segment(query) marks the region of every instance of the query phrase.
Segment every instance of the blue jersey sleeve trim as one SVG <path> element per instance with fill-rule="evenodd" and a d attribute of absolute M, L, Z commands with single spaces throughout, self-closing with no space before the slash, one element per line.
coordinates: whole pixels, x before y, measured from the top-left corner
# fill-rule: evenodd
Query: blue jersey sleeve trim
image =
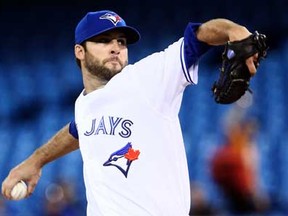
<path fill-rule="evenodd" d="M 189 22 L 187 26 L 184 33 L 184 41 L 183 52 L 186 70 L 187 72 L 191 66 L 198 62 L 201 56 L 208 51 L 211 47 L 211 46 L 203 42 L 198 40 L 196 36 L 196 32 L 199 27 L 202 23 L 193 23 Z"/>
<path fill-rule="evenodd" d="M 181 44 L 180 53 L 181 65 L 183 72 L 184 75 L 186 80 L 187 80 L 187 82 L 193 83 L 193 82 L 190 75 L 188 70 L 187 69 L 185 65 L 185 59 L 183 62 L 183 54 L 184 56 L 183 49 L 184 51 L 183 46 L 184 42 L 183 40 Z"/>
<path fill-rule="evenodd" d="M 69 125 L 69 133 L 76 139 L 78 139 L 78 131 L 76 125 L 75 120 L 72 120 Z"/>

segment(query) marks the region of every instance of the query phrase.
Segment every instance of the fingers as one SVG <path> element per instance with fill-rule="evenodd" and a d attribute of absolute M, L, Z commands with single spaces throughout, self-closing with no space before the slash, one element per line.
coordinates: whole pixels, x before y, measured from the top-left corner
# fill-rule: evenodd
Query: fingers
<path fill-rule="evenodd" d="M 2 186 L 2 194 L 6 199 L 10 200 L 12 199 L 11 194 L 11 192 L 14 186 L 21 180 L 23 180 L 24 179 L 19 176 L 17 177 L 13 176 L 13 172 L 12 174 L 9 174 L 7 178 L 3 181 Z M 30 181 L 26 181 L 24 180 L 28 187 L 28 189 L 27 187 L 28 192 L 26 197 L 29 197 L 34 191 L 37 184 L 39 178 L 34 178 L 36 177 L 32 178 L 31 179 Z"/>
<path fill-rule="evenodd" d="M 11 171 L 7 178 L 3 181 L 2 186 L 2 194 L 5 198 L 10 200 L 11 198 L 12 200 L 11 193 L 12 189 L 16 184 L 17 182 L 21 180 L 22 179 L 16 178 L 18 177 L 13 177 L 13 173 L 12 175 Z"/>
<path fill-rule="evenodd" d="M 254 54 L 256 55 L 250 57 L 247 59 L 246 60 L 246 64 L 250 72 L 251 76 L 254 76 L 256 73 L 258 65 L 257 64 L 258 54 Z"/>
<path fill-rule="evenodd" d="M 27 197 L 31 196 L 33 193 L 36 187 L 37 183 L 37 181 L 29 181 L 27 184 L 28 188 L 27 191 L 28 189 Z"/>
<path fill-rule="evenodd" d="M 1 191 L 3 195 L 3 197 L 10 200 L 12 199 L 11 194 L 11 192 L 16 183 L 22 180 L 27 184 L 28 188 L 27 187 L 28 192 L 26 197 L 28 197 L 33 193 L 38 182 L 41 176 L 41 170 L 40 168 L 36 168 L 32 166 L 31 167 L 29 163 L 23 163 L 18 166 L 12 169 L 9 174 L 3 182 Z"/>

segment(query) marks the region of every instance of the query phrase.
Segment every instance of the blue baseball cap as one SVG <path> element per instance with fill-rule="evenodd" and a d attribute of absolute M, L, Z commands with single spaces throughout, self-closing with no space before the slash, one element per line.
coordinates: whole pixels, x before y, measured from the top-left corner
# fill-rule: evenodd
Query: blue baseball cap
<path fill-rule="evenodd" d="M 75 32 L 75 44 L 80 44 L 85 41 L 92 37 L 96 36 L 108 31 L 117 29 L 124 33 L 127 39 L 127 44 L 132 44 L 137 42 L 140 38 L 140 33 L 134 28 L 126 25 L 126 23 L 119 15 L 112 11 L 106 10 L 102 10 L 100 11 L 92 12 L 88 12 L 80 21 L 76 27 Z"/>

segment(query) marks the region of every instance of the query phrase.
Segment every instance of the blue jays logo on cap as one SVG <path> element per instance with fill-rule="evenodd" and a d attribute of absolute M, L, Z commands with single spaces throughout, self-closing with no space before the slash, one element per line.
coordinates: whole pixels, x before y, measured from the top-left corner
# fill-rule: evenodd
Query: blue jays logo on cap
<path fill-rule="evenodd" d="M 140 153 L 140 151 L 138 150 L 134 150 L 130 142 L 128 142 L 124 147 L 115 152 L 111 154 L 109 158 L 103 165 L 104 166 L 114 166 L 122 172 L 127 179 L 128 172 L 131 165 L 134 160 L 137 160 Z"/>
<path fill-rule="evenodd" d="M 115 14 L 116 15 L 109 13 L 107 13 L 103 15 L 99 18 L 102 19 L 106 19 L 110 21 L 116 26 L 119 21 L 121 21 L 121 17 L 119 15 Z"/>
<path fill-rule="evenodd" d="M 117 30 L 124 33 L 127 40 L 127 44 L 131 44 L 137 42 L 140 38 L 140 33 L 136 29 L 132 27 L 127 25 L 125 21 L 119 15 L 112 11 L 106 10 L 101 10 L 103 11 L 88 12 L 80 21 L 76 27 L 75 32 L 75 44 L 80 44 L 93 37 L 112 30 Z"/>

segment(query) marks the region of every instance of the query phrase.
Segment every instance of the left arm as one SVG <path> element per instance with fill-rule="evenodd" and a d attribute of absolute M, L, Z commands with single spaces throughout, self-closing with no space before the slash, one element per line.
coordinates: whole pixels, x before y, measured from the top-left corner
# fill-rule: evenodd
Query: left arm
<path fill-rule="evenodd" d="M 198 29 L 196 33 L 198 40 L 199 40 L 206 43 L 210 45 L 223 45 L 228 41 L 233 41 L 242 40 L 252 34 L 248 31 L 246 27 L 240 25 L 229 20 L 221 18 L 217 18 L 219 19 L 213 19 L 202 24 Z"/>
<path fill-rule="evenodd" d="M 197 39 L 210 45 L 214 45 L 215 46 L 219 45 L 223 45 L 229 41 L 238 41 L 247 38 L 251 33 L 247 28 L 243 26 L 226 19 L 220 18 L 216 19 L 213 19 L 202 24 L 198 29 L 196 33 Z M 257 54 L 254 55 L 246 60 L 246 63 L 251 74 L 254 75 L 256 72 L 256 68 L 253 62 L 257 60 Z"/>

